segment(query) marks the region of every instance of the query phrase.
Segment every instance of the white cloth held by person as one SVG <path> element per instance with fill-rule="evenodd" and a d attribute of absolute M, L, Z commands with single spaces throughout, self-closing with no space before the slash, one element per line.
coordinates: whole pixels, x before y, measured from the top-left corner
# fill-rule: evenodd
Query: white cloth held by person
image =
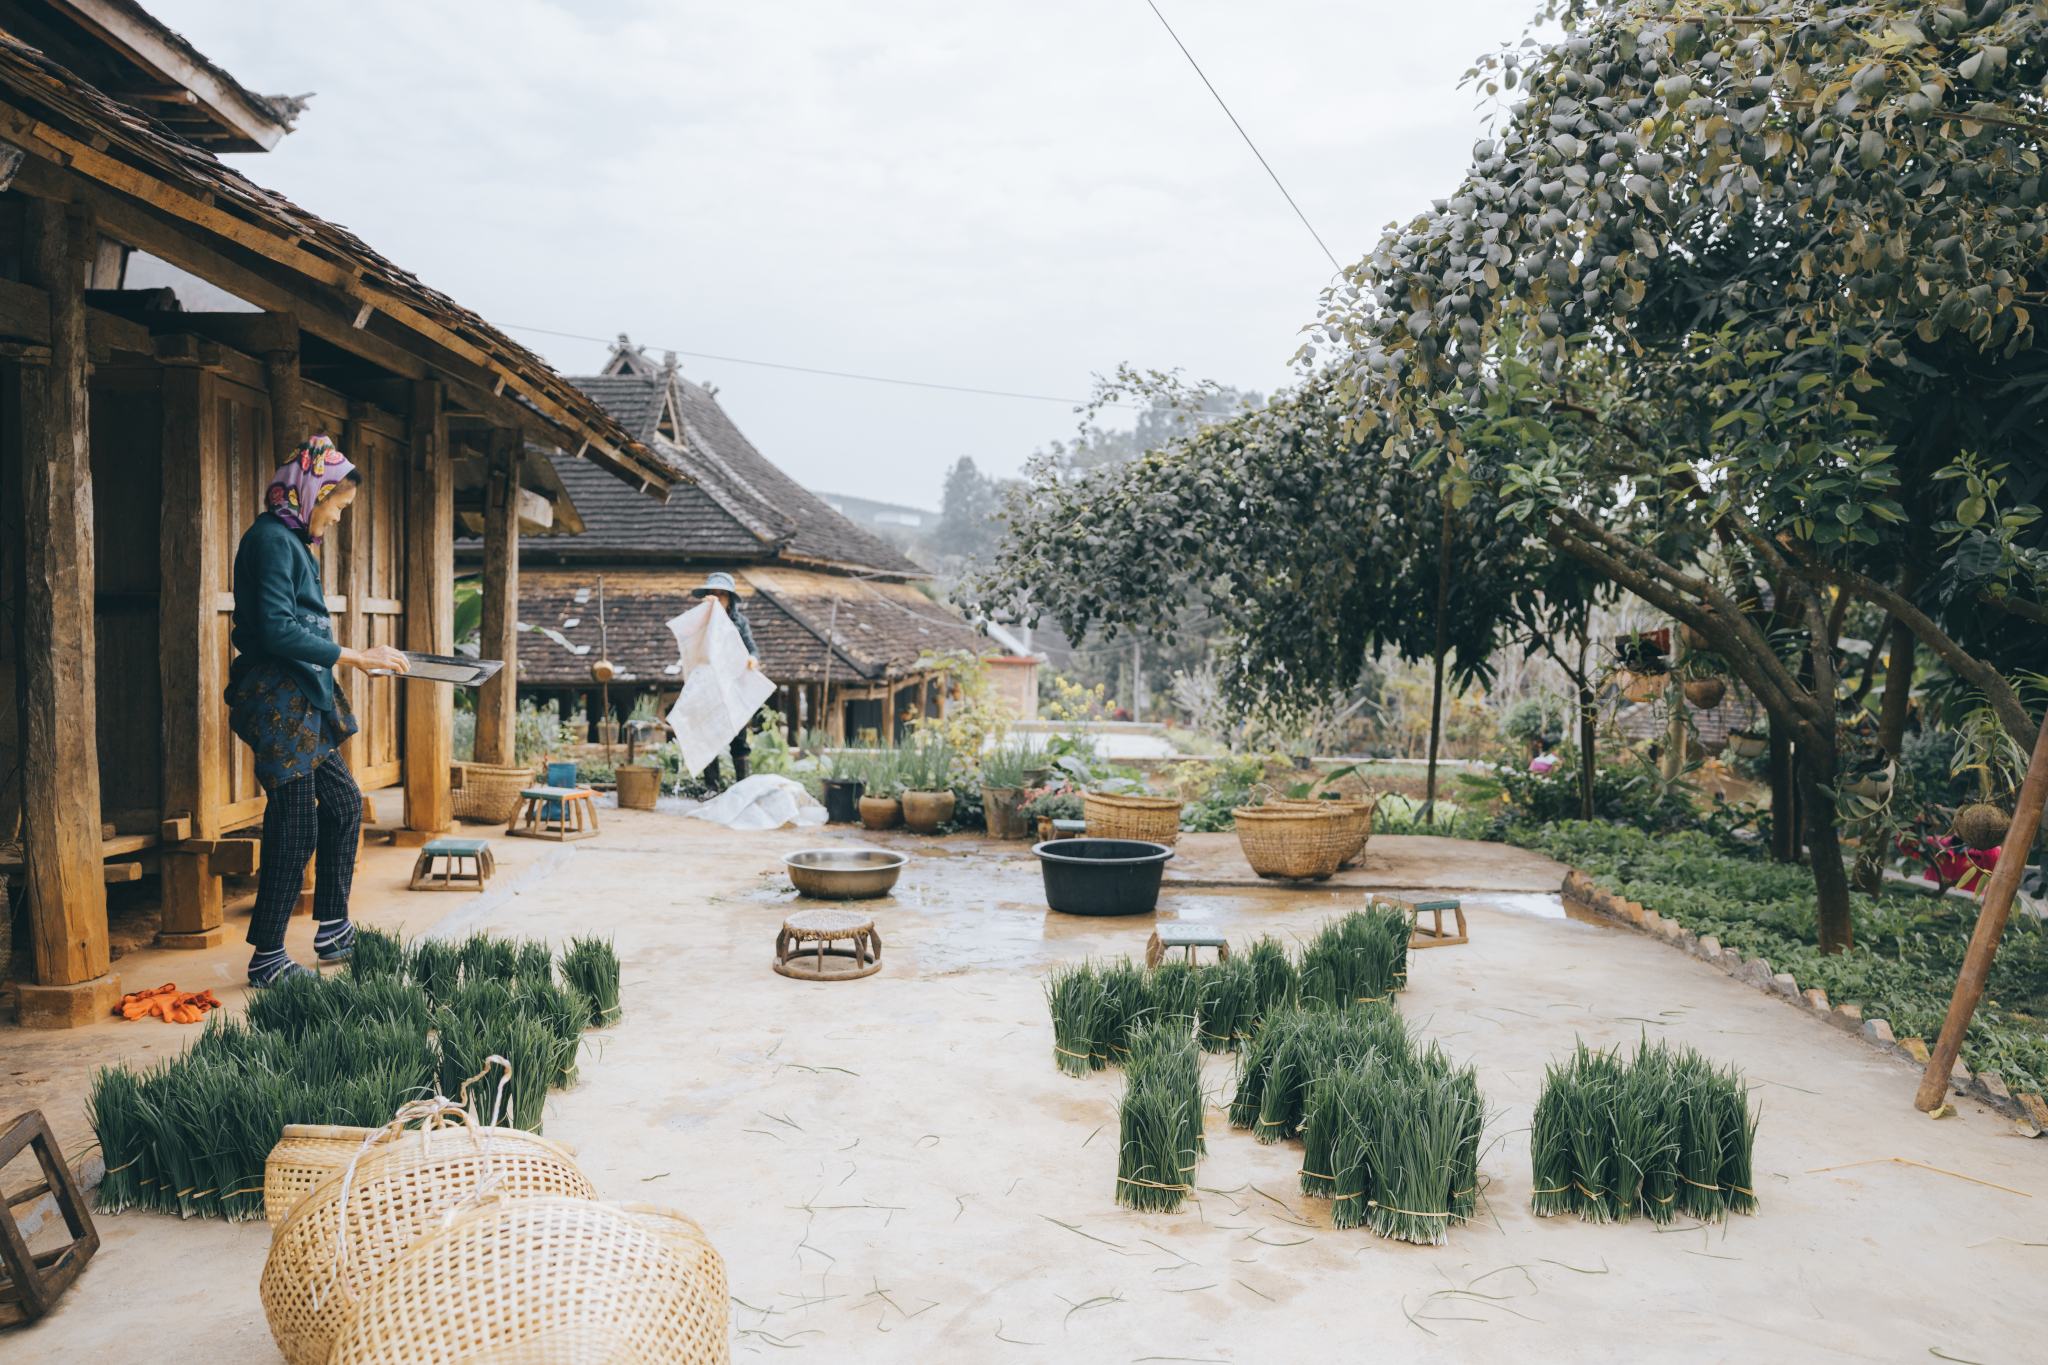
<path fill-rule="evenodd" d="M 779 829 L 786 825 L 814 826 L 826 824 L 827 812 L 800 784 L 789 778 L 770 774 L 757 774 L 737 783 L 714 799 L 686 813 L 686 818 L 697 818 L 738 830 L 750 831 Z"/>
<path fill-rule="evenodd" d="M 683 690 L 667 718 L 681 750 L 683 772 L 699 773 L 726 751 L 731 742 L 776 689 L 763 672 L 755 668 L 735 626 L 714 599 L 709 599 L 667 623 L 679 643 Z"/>

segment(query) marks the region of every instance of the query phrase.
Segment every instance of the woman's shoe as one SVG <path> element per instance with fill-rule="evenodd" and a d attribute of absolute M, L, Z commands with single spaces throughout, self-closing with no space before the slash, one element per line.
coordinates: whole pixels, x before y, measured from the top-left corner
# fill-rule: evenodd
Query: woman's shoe
<path fill-rule="evenodd" d="M 270 952 L 259 952 L 252 957 L 248 971 L 249 985 L 259 988 L 267 988 L 297 977 L 311 975 L 308 969 L 299 964 L 281 948 Z"/>

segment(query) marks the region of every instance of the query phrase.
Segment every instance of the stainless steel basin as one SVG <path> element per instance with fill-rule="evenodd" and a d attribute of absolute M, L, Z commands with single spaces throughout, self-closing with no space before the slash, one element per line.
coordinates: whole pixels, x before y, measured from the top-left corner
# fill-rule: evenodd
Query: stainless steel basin
<path fill-rule="evenodd" d="M 884 896 L 893 888 L 908 857 L 902 854 L 873 848 L 810 849 L 786 855 L 782 860 L 797 891 L 807 896 L 825 899 L 857 899 Z"/>

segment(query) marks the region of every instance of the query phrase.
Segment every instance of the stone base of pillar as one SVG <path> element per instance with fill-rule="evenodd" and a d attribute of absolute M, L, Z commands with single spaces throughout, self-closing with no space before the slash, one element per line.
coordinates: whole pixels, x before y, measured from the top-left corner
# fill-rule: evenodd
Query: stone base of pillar
<path fill-rule="evenodd" d="M 227 940 L 227 929 L 222 925 L 210 929 L 189 933 L 161 932 L 155 940 L 154 946 L 165 949 L 182 950 L 212 949 L 222 946 Z"/>
<path fill-rule="evenodd" d="M 50 1030 L 86 1027 L 112 1015 L 123 995 L 120 976 L 110 972 L 88 981 L 70 985 L 43 985 L 23 983 L 17 986 L 18 1022 L 22 1028 Z"/>

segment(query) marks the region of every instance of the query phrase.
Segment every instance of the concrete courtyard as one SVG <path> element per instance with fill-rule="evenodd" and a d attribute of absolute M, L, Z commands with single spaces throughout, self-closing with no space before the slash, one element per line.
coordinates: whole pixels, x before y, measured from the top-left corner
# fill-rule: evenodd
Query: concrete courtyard
<path fill-rule="evenodd" d="M 1515 849 L 1431 839 L 1375 839 L 1365 869 L 1309 890 L 1246 884 L 1231 836 L 1188 836 L 1158 913 L 1222 927 L 1234 941 L 1305 935 L 1379 886 L 1464 892 L 1473 942 L 1414 954 L 1401 1012 L 1476 1068 L 1491 1106 L 1481 1218 L 1429 1248 L 1329 1228 L 1329 1203 L 1298 1194 L 1299 1143 L 1260 1146 L 1211 1108 L 1198 1197 L 1178 1216 L 1131 1214 L 1113 1203 L 1118 1072 L 1073 1081 L 1055 1070 L 1041 978 L 1054 961 L 1142 951 L 1150 920 L 1082 920 L 1047 912 L 1028 845 L 871 835 L 914 856 L 894 896 L 871 904 L 887 946 L 881 973 L 855 982 L 799 983 L 768 969 L 774 931 L 794 898 L 776 861 L 783 852 L 856 839 L 846 828 L 743 835 L 663 814 L 605 811 L 605 833 L 538 867 L 555 846 L 503 841 L 519 892 L 478 902 L 401 890 L 409 851 L 370 849 L 359 884 L 366 921 L 549 938 L 611 933 L 624 963 L 624 1022 L 587 1038 L 580 1085 L 550 1099 L 545 1133 L 570 1143 L 606 1198 L 668 1203 L 697 1217 L 723 1253 L 730 1274 L 734 1355 L 861 1361 L 1245 1361 L 1300 1358 L 1559 1361 L 1894 1360 L 2037 1361 L 2048 1357 L 2048 1143 L 2019 1139 L 2006 1119 L 1965 1103 L 1959 1119 L 1934 1123 L 1911 1108 L 1918 1072 L 1647 937 L 1565 917 L 1553 896 L 1565 869 Z M 1642 1035 L 1692 1045 L 1743 1070 L 1763 1111 L 1755 1158 L 1761 1213 L 1722 1225 L 1596 1226 L 1530 1215 L 1526 1128 L 1547 1062 L 1575 1044 L 1632 1043 Z M 115 1360 L 148 1347 L 229 1365 L 276 1360 L 256 1295 L 268 1229 L 132 1213 L 99 1219 L 104 1248 L 51 1318 L 0 1336 L 8 1362 Z M 75 1149 L 90 1066 L 177 1045 L 171 1025 L 110 1022 L 69 1035 L 2 1030 L 12 1108 L 42 1107 Z M 117 964 L 132 989 L 194 974 L 200 956 L 140 951 Z M 1211 1057 L 1206 1075 L 1226 1098 L 1231 1060 Z"/>

